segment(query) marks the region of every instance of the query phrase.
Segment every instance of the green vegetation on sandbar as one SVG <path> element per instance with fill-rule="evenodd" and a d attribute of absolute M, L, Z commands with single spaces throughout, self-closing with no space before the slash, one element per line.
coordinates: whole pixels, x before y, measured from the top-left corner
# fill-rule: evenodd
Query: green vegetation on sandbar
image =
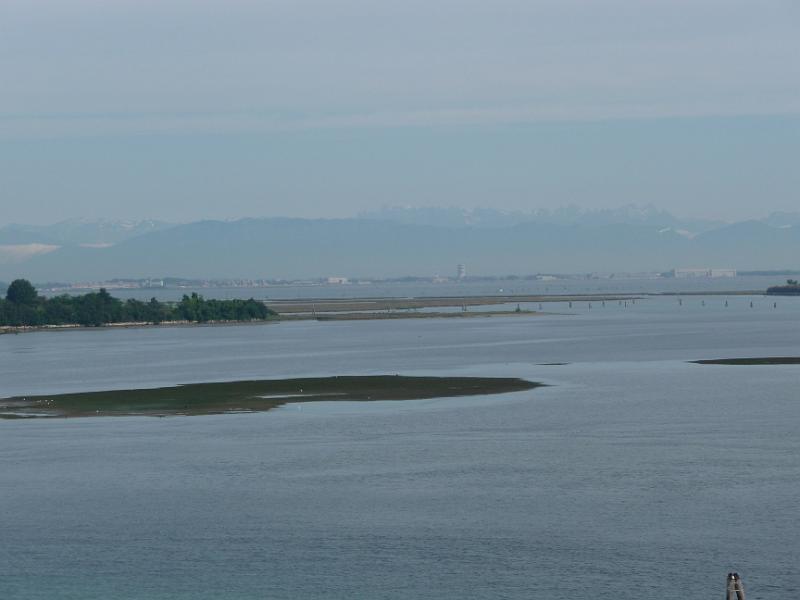
<path fill-rule="evenodd" d="M 790 279 L 786 281 L 786 285 L 780 286 L 774 286 L 767 289 L 766 294 L 769 295 L 781 295 L 800 296 L 800 281 Z"/>
<path fill-rule="evenodd" d="M 208 300 L 194 293 L 190 296 L 184 295 L 182 301 L 175 303 L 163 303 L 153 298 L 148 302 L 131 299 L 125 301 L 112 297 L 103 287 L 99 291 L 76 296 L 64 295 L 48 298 L 39 296 L 36 290 L 27 280 L 19 279 L 11 283 L 4 299 L 0 299 L 0 326 L 25 327 L 74 325 L 95 326 L 118 323 L 150 323 L 155 324 L 172 322 L 259 321 L 277 317 L 276 313 L 255 299 Z"/>
<path fill-rule="evenodd" d="M 800 357 L 761 357 L 757 358 L 731 358 L 688 361 L 696 364 L 711 365 L 796 365 L 800 364 Z"/>
<path fill-rule="evenodd" d="M 201 383 L 150 389 L 120 390 L 8 398 L 0 401 L 0 418 L 24 418 L 47 417 L 204 415 L 225 413 L 265 411 L 290 402 L 406 400 L 496 394 L 529 390 L 542 385 L 517 378 L 447 377 L 415 377 L 382 375 L 378 376 L 348 376 L 336 377 Z"/>

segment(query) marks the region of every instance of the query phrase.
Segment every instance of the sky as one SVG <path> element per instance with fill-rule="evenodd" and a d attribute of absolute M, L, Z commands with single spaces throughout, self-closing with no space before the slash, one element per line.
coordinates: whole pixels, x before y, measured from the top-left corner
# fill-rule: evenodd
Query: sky
<path fill-rule="evenodd" d="M 795 0 L 487 0 L 321 1 L 293 0 L 2 0 L 0 14 L 0 225 L 13 222 L 44 224 L 68 218 L 153 218 L 174 221 L 252 216 L 343 217 L 387 205 L 489 207 L 520 211 L 574 204 L 589 208 L 651 203 L 681 216 L 741 220 L 780 210 L 800 210 L 800 4 Z"/>

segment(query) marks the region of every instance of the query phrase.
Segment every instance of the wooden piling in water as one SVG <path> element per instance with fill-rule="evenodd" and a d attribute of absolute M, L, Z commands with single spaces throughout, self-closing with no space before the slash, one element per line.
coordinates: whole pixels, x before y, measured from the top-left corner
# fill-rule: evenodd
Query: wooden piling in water
<path fill-rule="evenodd" d="M 726 581 L 727 584 L 726 589 L 726 600 L 745 600 L 745 594 L 742 582 L 739 574 L 734 572 L 735 573 L 728 573 Z"/>
<path fill-rule="evenodd" d="M 737 600 L 745 600 L 745 595 L 742 583 L 740 577 L 737 572 L 733 574 L 734 580 L 734 588 L 736 595 Z"/>
<path fill-rule="evenodd" d="M 728 573 L 726 580 L 726 600 L 734 600 L 735 591 L 734 590 L 734 580 L 733 573 Z"/>

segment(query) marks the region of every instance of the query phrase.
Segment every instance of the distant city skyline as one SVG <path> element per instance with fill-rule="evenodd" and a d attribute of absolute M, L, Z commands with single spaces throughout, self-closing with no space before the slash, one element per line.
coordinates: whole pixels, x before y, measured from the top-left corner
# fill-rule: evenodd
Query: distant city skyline
<path fill-rule="evenodd" d="M 736 221 L 794 209 L 798 205 L 800 138 L 799 4 L 789 1 L 672 0 L 668 2 L 552 0 L 456 1 L 380 3 L 363 0 L 284 2 L 182 0 L 56 1 L 6 0 L 0 13 L 0 74 L 0 223 L 51 223 L 72 217 L 180 221 L 250 217 L 345 217 L 386 205 L 490 207 L 512 210 L 550 209 L 569 204 L 592 208 L 648 203 L 682 216 Z"/>

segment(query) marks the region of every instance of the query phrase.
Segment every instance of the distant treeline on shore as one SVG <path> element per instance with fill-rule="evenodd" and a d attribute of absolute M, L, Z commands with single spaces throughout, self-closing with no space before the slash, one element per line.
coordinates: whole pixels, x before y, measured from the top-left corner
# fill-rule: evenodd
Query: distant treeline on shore
<path fill-rule="evenodd" d="M 767 289 L 767 295 L 785 295 L 800 296 L 800 281 L 788 279 L 786 285 L 780 286 L 774 286 Z"/>
<path fill-rule="evenodd" d="M 262 303 L 253 299 L 207 300 L 198 294 L 184 295 L 181 301 L 176 303 L 161 302 L 153 298 L 148 302 L 132 299 L 123 301 L 110 295 L 105 289 L 77 296 L 64 295 L 48 298 L 39 295 L 31 283 L 23 279 L 17 279 L 8 286 L 5 299 L 0 299 L 0 326 L 43 326 L 72 325 L 95 326 L 117 323 L 158 323 L 186 321 L 193 322 L 265 320 L 278 315 Z"/>

